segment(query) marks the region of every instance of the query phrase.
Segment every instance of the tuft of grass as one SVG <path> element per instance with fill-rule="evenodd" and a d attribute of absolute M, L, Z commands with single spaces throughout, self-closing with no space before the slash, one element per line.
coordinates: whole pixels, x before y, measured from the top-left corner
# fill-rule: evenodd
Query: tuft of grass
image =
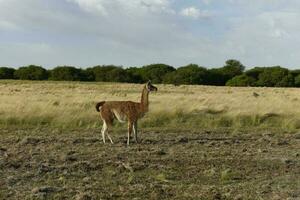
<path fill-rule="evenodd" d="M 242 174 L 238 174 L 240 173 L 234 171 L 231 169 L 224 169 L 226 170 L 222 170 L 220 176 L 220 180 L 223 182 L 230 182 L 236 180 L 240 180 L 242 178 L 241 175 Z"/>
<path fill-rule="evenodd" d="M 166 178 L 165 174 L 161 173 L 157 175 L 156 174 L 155 179 L 161 182 L 168 182 L 170 181 Z"/>

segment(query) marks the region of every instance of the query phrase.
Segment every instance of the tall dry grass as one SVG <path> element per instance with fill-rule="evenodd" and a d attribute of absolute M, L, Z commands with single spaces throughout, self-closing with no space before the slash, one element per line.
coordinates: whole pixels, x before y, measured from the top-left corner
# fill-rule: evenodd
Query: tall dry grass
<path fill-rule="evenodd" d="M 196 128 L 237 127 L 237 128 L 250 127 L 265 127 L 269 128 L 273 127 L 293 129 L 300 129 L 300 94 L 300 90 L 295 88 L 234 88 L 226 87 L 157 85 L 159 91 L 150 95 L 150 112 L 140 121 L 140 127 L 178 128 L 187 129 Z M 139 101 L 143 85 L 135 84 L 103 83 L 56 82 L 8 81 L 0 81 L 0 124 L 2 127 L 19 126 L 25 127 L 30 126 L 46 126 L 66 128 L 76 128 L 80 127 L 89 128 L 95 128 L 101 126 L 99 115 L 95 110 L 94 104 L 99 101 L 110 100 L 126 100 Z"/>

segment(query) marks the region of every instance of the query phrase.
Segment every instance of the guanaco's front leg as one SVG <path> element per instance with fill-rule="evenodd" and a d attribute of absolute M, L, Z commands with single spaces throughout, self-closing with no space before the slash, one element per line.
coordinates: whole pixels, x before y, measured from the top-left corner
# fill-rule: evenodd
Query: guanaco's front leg
<path fill-rule="evenodd" d="M 130 137 L 132 132 L 133 124 L 133 123 L 129 121 L 128 124 L 128 133 L 127 137 L 128 135 L 127 140 L 127 144 L 129 147 L 130 141 Z"/>
<path fill-rule="evenodd" d="M 137 121 L 135 121 L 133 125 L 134 138 L 136 143 L 138 143 L 137 130 Z"/>

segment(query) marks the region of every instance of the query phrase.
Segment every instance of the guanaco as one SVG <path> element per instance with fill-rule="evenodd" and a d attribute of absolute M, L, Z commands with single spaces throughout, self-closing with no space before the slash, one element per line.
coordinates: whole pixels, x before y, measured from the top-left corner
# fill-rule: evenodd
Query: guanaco
<path fill-rule="evenodd" d="M 139 118 L 142 118 L 149 109 L 149 93 L 153 91 L 157 91 L 157 87 L 153 86 L 149 80 L 145 85 L 142 91 L 141 100 L 140 102 L 124 101 L 103 101 L 96 104 L 96 111 L 100 112 L 100 116 L 103 122 L 102 130 L 101 131 L 102 135 L 103 143 L 105 143 L 105 136 L 106 134 L 110 141 L 113 145 L 113 141 L 110 136 L 108 132 L 111 127 L 112 127 L 114 119 L 116 119 L 122 123 L 128 122 L 127 145 L 131 144 L 130 143 L 130 137 L 133 130 L 134 135 L 134 139 L 136 143 L 138 143 L 137 130 L 137 122 Z"/>

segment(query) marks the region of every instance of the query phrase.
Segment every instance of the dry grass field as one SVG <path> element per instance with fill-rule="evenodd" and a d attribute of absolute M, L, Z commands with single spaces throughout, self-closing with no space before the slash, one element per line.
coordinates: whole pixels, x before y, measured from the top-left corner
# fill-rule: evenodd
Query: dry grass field
<path fill-rule="evenodd" d="M 96 102 L 106 100 L 128 100 L 139 101 L 143 85 L 133 84 L 56 82 L 0 81 L 0 199 L 180 199 L 300 199 L 300 132 L 300 90 L 281 88 L 243 88 L 158 85 L 158 92 L 150 95 L 150 111 L 139 124 L 141 143 L 126 147 L 126 130 L 124 125 L 117 124 L 112 136 L 116 144 L 103 144 L 100 135 L 101 122 L 94 107 Z"/>
<path fill-rule="evenodd" d="M 272 88 L 240 88 L 220 87 L 198 86 L 186 86 L 158 85 L 159 91 L 150 95 L 150 111 L 147 115 L 141 122 L 141 127 L 186 129 L 197 128 L 219 128 L 228 127 L 232 128 L 251 127 L 263 127 L 291 129 L 296 129 L 300 128 L 300 97 L 300 89 Z M 4 81 L 0 81 L 0 126 L 6 127 L 10 127 L 14 125 L 26 127 L 39 127 L 48 126 L 62 128 L 95 128 L 99 127 L 99 118 L 94 106 L 96 102 L 106 100 L 126 100 L 139 101 L 143 85 L 133 84 L 93 83 L 51 82 Z"/>

